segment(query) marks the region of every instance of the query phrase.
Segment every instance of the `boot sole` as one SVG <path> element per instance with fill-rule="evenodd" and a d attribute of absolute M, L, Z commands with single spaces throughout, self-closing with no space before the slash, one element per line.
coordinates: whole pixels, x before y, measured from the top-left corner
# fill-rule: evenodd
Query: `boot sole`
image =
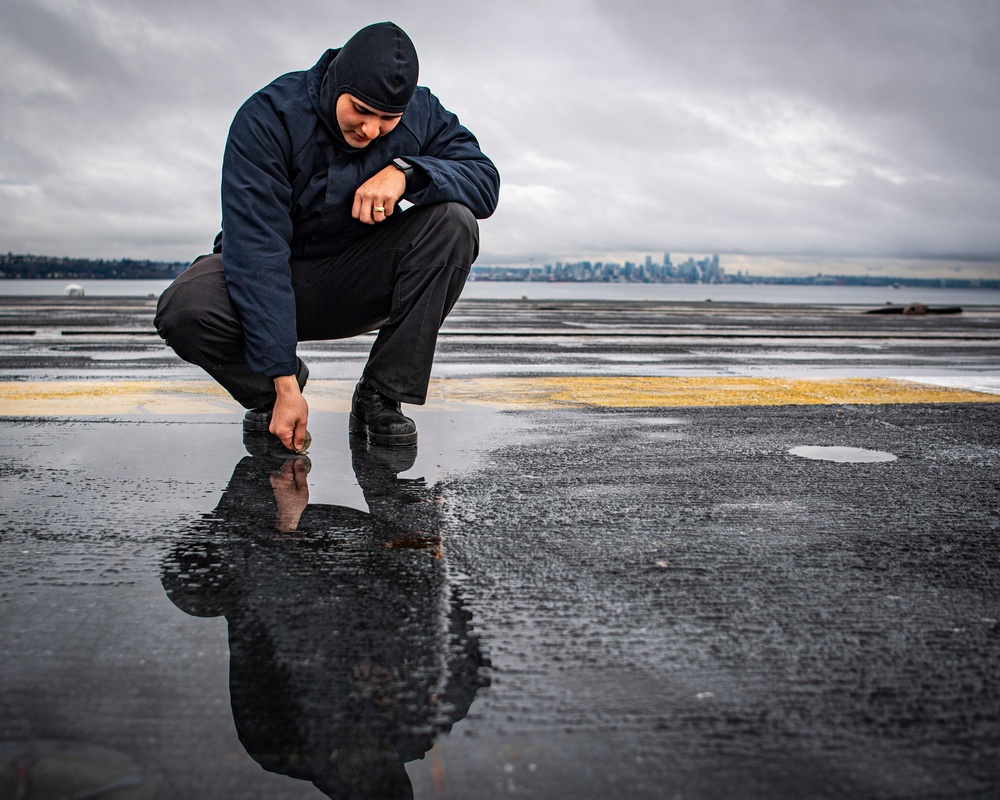
<path fill-rule="evenodd" d="M 411 446 L 417 444 L 417 432 L 402 434 L 378 434 L 371 432 L 365 422 L 351 413 L 349 419 L 349 431 L 352 435 L 361 436 L 366 436 L 369 443 L 374 445 L 391 446 Z"/>

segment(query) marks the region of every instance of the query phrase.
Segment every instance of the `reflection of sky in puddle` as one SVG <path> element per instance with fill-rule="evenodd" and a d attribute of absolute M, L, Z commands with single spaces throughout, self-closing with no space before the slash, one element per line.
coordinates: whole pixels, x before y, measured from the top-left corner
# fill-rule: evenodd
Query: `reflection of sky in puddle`
<path fill-rule="evenodd" d="M 753 353 L 753 358 L 760 360 L 779 360 L 783 361 L 798 360 L 812 362 L 812 361 L 833 360 L 841 361 L 848 360 L 885 360 L 897 358 L 892 354 L 884 354 L 837 352 L 796 351 L 760 350 Z M 714 353 L 718 356 L 719 352 Z"/>
<path fill-rule="evenodd" d="M 591 376 L 636 377 L 680 377 L 705 375 L 705 370 L 700 366 L 682 367 L 675 364 L 666 364 L 660 365 L 652 361 L 636 361 L 634 366 L 621 366 L 622 362 L 607 362 L 603 364 L 593 364 L 583 367 L 578 364 L 568 365 L 564 363 L 507 364 L 499 366 L 493 363 L 477 364 L 463 363 L 459 364 L 435 363 L 434 372 L 435 377 L 459 377 L 480 376 L 501 377 L 514 375 Z M 723 372 L 712 374 L 729 374 Z"/>
<path fill-rule="evenodd" d="M 136 360 L 160 360 L 173 361 L 177 359 L 174 353 L 162 347 L 160 350 L 148 351 L 101 351 L 81 353 L 77 353 L 74 355 L 83 355 L 94 361 L 113 361 Z"/>
<path fill-rule="evenodd" d="M 346 359 L 366 361 L 368 355 L 366 350 L 336 350 L 330 349 L 308 348 L 307 351 L 308 355 L 302 355 L 307 362 L 309 358 Z"/>
<path fill-rule="evenodd" d="M 675 329 L 703 330 L 708 329 L 709 325 L 698 323 L 670 323 L 648 324 L 627 323 L 617 324 L 603 322 L 591 323 L 568 321 L 563 320 L 562 324 L 567 327 L 573 327 L 585 329 L 627 331 L 636 331 L 640 332 L 657 331 L 668 332 Z M 750 326 L 741 326 L 745 329 Z"/>
<path fill-rule="evenodd" d="M 858 347 L 859 351 L 864 348 L 865 352 L 853 352 L 849 350 L 827 351 L 817 350 L 775 350 L 755 349 L 749 356 L 757 361 L 801 361 L 806 362 L 829 361 L 847 361 L 898 362 L 902 356 L 911 361 L 949 364 L 955 361 L 955 354 L 939 355 L 907 352 L 903 354 L 893 351 L 884 350 L 881 346 Z M 690 354 L 706 357 L 737 359 L 748 358 L 748 352 L 713 348 L 712 350 L 689 350 Z M 964 356 L 965 361 L 975 360 L 976 357 Z M 817 343 L 817 348 L 823 346 Z"/>
<path fill-rule="evenodd" d="M 613 354 L 595 354 L 590 357 L 602 361 L 624 363 L 645 363 L 663 360 L 656 356 L 640 354 L 635 355 Z"/>
<path fill-rule="evenodd" d="M 819 460 L 846 463 L 869 463 L 895 461 L 897 456 L 888 452 L 869 450 L 861 448 L 837 446 L 799 446 L 788 449 L 789 454 L 812 460 Z"/>

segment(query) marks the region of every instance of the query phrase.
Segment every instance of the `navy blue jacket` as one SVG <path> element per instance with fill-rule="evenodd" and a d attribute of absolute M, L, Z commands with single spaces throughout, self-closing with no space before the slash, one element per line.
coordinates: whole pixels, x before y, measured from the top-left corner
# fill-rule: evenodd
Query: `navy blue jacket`
<path fill-rule="evenodd" d="M 250 97 L 237 113 L 230 129 L 223 163 L 222 186 L 223 231 L 215 247 L 221 251 L 229 293 L 244 325 L 247 361 L 254 371 L 270 376 L 296 374 L 296 320 L 290 261 L 334 256 L 356 240 L 377 233 L 377 226 L 365 225 L 350 216 L 357 187 L 400 156 L 416 168 L 404 198 L 415 205 L 453 201 L 466 205 L 480 220 L 493 214 L 498 198 L 500 177 L 493 163 L 483 154 L 474 136 L 425 87 L 418 87 L 395 130 L 358 150 L 342 139 L 333 108 L 325 108 L 320 99 L 323 77 L 339 50 L 328 50 L 312 69 L 286 74 Z"/>

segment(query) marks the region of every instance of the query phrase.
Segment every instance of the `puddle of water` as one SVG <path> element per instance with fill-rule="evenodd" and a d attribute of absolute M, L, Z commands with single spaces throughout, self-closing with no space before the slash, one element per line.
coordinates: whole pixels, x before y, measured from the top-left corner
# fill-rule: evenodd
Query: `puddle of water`
<path fill-rule="evenodd" d="M 829 461 L 844 463 L 869 463 L 895 461 L 897 456 L 888 452 L 871 450 L 860 448 L 837 446 L 797 446 L 787 450 L 790 454 L 807 459 Z"/>

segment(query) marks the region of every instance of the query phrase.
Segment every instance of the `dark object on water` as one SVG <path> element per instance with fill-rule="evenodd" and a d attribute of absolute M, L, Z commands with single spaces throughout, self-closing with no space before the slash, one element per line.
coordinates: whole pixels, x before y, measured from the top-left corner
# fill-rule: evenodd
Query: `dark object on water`
<path fill-rule="evenodd" d="M 916 303 L 905 306 L 888 304 L 883 307 L 868 310 L 864 313 L 871 314 L 892 314 L 915 315 L 944 314 L 960 314 L 964 310 L 959 306 L 927 306 L 923 304 Z"/>

